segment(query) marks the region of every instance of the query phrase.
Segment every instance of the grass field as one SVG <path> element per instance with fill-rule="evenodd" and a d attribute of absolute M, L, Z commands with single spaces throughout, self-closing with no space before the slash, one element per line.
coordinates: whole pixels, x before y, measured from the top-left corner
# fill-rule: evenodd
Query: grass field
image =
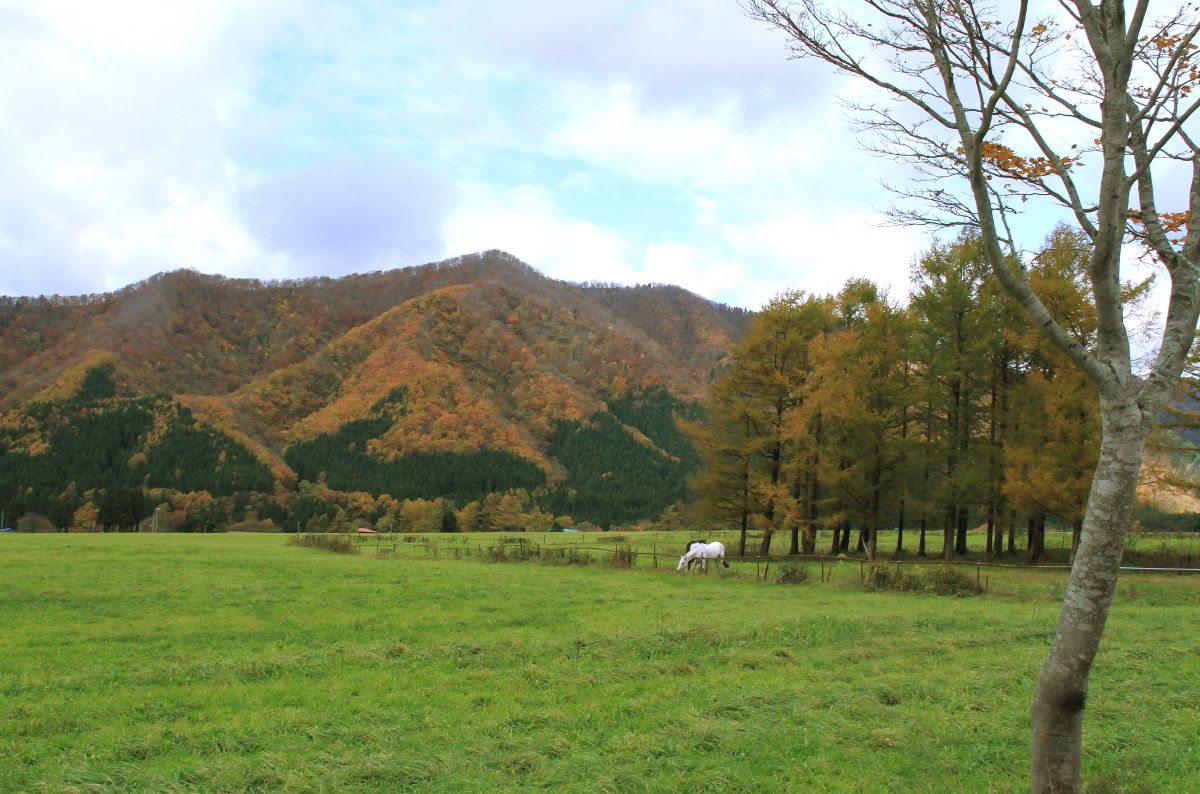
<path fill-rule="evenodd" d="M 1016 572 L 984 597 L 955 598 L 859 590 L 856 565 L 829 582 L 786 586 L 757 580 L 750 565 L 721 578 L 592 566 L 555 566 L 407 555 L 341 555 L 294 547 L 273 535 L 7 535 L 0 545 L 0 791 L 743 791 L 1022 791 L 1025 787 L 1029 698 L 1055 622 L 1062 575 Z M 1085 741 L 1085 777 L 1093 791 L 1200 791 L 1200 579 L 1124 578 L 1092 681 Z"/>

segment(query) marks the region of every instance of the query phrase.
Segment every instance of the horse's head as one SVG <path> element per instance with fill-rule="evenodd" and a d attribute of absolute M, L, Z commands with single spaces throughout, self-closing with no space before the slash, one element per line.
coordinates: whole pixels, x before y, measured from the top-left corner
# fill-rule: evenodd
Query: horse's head
<path fill-rule="evenodd" d="M 682 571 L 686 565 L 687 559 L 687 554 L 681 556 L 679 563 L 677 567 L 677 571 Z"/>

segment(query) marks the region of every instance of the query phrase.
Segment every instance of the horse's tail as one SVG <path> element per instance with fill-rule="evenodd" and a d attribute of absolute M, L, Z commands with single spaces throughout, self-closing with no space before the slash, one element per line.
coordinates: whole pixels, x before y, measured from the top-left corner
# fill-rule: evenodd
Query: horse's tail
<path fill-rule="evenodd" d="M 722 556 L 722 562 L 724 567 L 726 568 L 730 567 L 728 562 Z"/>

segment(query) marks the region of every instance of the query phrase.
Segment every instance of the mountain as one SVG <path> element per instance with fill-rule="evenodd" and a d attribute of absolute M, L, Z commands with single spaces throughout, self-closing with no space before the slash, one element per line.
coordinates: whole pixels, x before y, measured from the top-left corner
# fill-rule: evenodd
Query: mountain
<path fill-rule="evenodd" d="M 452 498 L 457 506 L 511 489 L 529 493 L 525 507 L 604 522 L 650 516 L 680 497 L 691 454 L 672 418 L 694 416 L 692 405 L 747 324 L 750 313 L 710 302 L 674 286 L 577 285 L 548 279 L 506 253 L 492 251 L 414 268 L 329 279 L 274 282 L 228 279 L 184 271 L 162 274 L 114 293 L 64 298 L 0 298 L 0 499 L 45 513 L 72 483 L 77 503 L 90 487 L 93 506 L 108 490 L 201 492 L 220 499 L 234 493 L 265 493 L 292 513 L 306 486 L 319 482 L 327 501 L 348 493 L 367 493 L 377 500 Z M 114 445 L 106 476 L 80 476 L 59 453 L 88 432 L 72 423 L 82 416 L 124 416 L 102 444 Z M 168 477 L 152 465 L 166 437 L 179 449 L 222 449 L 223 466 L 236 459 L 245 481 L 241 490 L 196 451 L 193 475 Z M 39 471 L 39 494 L 22 480 L 22 472 Z M 615 485 L 624 508 L 605 510 Z"/>

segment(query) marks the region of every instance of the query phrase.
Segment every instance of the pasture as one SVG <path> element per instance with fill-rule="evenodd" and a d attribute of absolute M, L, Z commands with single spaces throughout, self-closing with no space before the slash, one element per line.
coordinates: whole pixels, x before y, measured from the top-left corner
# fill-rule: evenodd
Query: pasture
<path fill-rule="evenodd" d="M 675 574 L 682 534 L 652 541 L 667 546 L 659 569 L 545 565 L 406 553 L 345 555 L 289 546 L 279 535 L 7 535 L 0 543 L 0 791 L 479 791 L 548 789 L 566 791 L 1024 791 L 1029 699 L 1055 624 L 1062 574 L 1014 571 L 986 596 L 957 598 L 860 590 L 856 563 L 825 583 L 778 585 L 737 563 L 722 577 Z M 1093 791 L 1185 791 L 1200 790 L 1200 579 L 1125 576 L 1093 677 L 1085 742 L 1085 777 Z M 487 540 L 457 538 L 464 548 Z"/>

